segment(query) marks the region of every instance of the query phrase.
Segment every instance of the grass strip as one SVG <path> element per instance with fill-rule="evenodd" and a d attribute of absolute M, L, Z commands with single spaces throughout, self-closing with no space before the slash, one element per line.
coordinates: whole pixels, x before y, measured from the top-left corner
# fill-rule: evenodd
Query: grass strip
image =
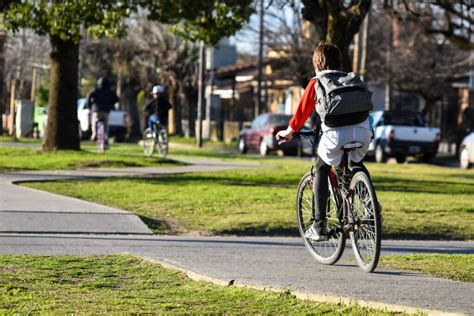
<path fill-rule="evenodd" d="M 203 282 L 192 281 L 183 274 L 129 255 L 114 255 L 85 257 L 69 256 L 0 255 L 0 313 L 67 313 L 96 314 L 116 312 L 126 313 L 233 314 L 290 314 L 365 315 L 369 314 L 385 315 L 390 313 L 361 307 L 318 303 L 296 299 L 289 291 L 278 293 L 235 287 L 222 287 Z"/>
<path fill-rule="evenodd" d="M 470 254 L 413 254 L 411 255 L 393 255 L 381 257 L 380 265 L 384 267 L 403 270 L 415 271 L 430 275 L 437 277 L 466 282 L 474 282 L 474 255 Z"/>
<path fill-rule="evenodd" d="M 137 167 L 176 166 L 185 164 L 173 160 L 154 157 L 155 158 L 147 158 L 142 155 L 131 155 L 112 148 L 104 154 L 84 150 L 78 151 L 44 152 L 38 149 L 26 148 L 0 147 L 0 171 L 25 170 L 71 170 L 89 168 L 114 168 Z"/>

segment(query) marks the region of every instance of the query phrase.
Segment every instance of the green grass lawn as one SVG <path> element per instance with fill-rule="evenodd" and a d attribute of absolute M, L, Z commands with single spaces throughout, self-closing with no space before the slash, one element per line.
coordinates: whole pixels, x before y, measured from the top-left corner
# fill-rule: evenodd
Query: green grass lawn
<path fill-rule="evenodd" d="M 132 211 L 144 217 L 149 225 L 158 232 L 173 233 L 196 231 L 212 234 L 266 235 L 296 235 L 295 201 L 296 189 L 300 178 L 311 166 L 311 162 L 292 159 L 266 158 L 195 149 L 177 150 L 171 152 L 182 157 L 186 156 L 210 159 L 219 158 L 265 164 L 272 168 L 225 171 L 210 173 L 161 176 L 153 179 L 112 179 L 81 181 L 66 181 L 26 184 L 32 187 L 117 207 Z M 383 210 L 384 237 L 411 238 L 474 239 L 474 169 L 468 171 L 423 164 L 380 164 L 368 163 Z M 122 147 L 122 151 L 135 151 L 135 147 Z"/>
<path fill-rule="evenodd" d="M 193 145 L 197 144 L 197 142 L 196 138 L 192 137 L 187 137 L 171 136 L 170 141 L 175 143 L 182 144 L 186 144 Z M 219 141 L 203 140 L 203 145 L 219 146 L 224 147 L 237 147 L 237 141 L 227 142 Z"/>
<path fill-rule="evenodd" d="M 464 254 L 417 254 L 415 255 L 400 255 L 385 256 L 381 257 L 380 265 L 383 267 L 422 272 L 423 273 L 438 277 L 467 282 L 474 282 L 474 255 Z"/>
<path fill-rule="evenodd" d="M 131 154 L 118 147 L 112 146 L 110 150 L 103 154 L 99 154 L 95 152 L 83 150 L 79 151 L 44 152 L 39 149 L 29 148 L 0 147 L 0 171 L 17 170 L 66 170 L 88 168 L 110 168 L 131 167 L 164 166 L 182 165 L 182 163 L 167 159 L 156 158 L 147 158 L 142 155 Z M 95 148 L 91 145 L 85 145 L 86 149 Z"/>
<path fill-rule="evenodd" d="M 162 268 L 161 266 L 127 255 L 117 255 L 88 257 L 66 256 L 0 255 L 0 314 L 35 313 L 78 313 L 82 314 L 125 313 L 234 314 L 340 314 L 362 315 L 373 314 L 389 314 L 383 312 L 356 307 L 315 303 L 296 299 L 290 292 L 276 293 L 233 287 L 221 287 L 207 283 L 192 281 L 182 273 Z"/>
<path fill-rule="evenodd" d="M 4 136 L 0 136 L 0 142 L 11 142 L 18 143 L 37 144 L 41 144 L 41 140 L 40 139 L 28 138 L 18 138 L 10 136 L 6 136 L 2 135 Z"/>

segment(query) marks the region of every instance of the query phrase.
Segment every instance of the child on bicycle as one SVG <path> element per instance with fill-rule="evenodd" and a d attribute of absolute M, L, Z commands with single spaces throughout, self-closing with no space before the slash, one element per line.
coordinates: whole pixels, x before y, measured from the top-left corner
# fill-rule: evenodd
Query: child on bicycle
<path fill-rule="evenodd" d="M 321 126 L 322 134 L 317 151 L 318 156 L 314 181 L 314 222 L 305 233 L 305 237 L 313 241 L 328 241 L 328 236 L 326 224 L 326 209 L 329 192 L 328 178 L 331 167 L 340 165 L 344 151 L 341 146 L 353 142 L 361 142 L 363 146 L 349 152 L 349 159 L 356 163 L 360 163 L 366 154 L 371 140 L 372 134 L 369 118 L 369 111 L 373 108 L 370 99 L 370 92 L 356 74 L 341 72 L 341 52 L 335 45 L 320 43 L 314 51 L 313 60 L 316 76 L 308 84 L 296 111 L 286 130 L 278 132 L 277 139 L 288 141 L 293 138 L 293 133 L 301 129 L 315 107 L 317 113 L 321 119 Z"/>
<path fill-rule="evenodd" d="M 154 129 L 156 123 L 160 123 L 162 126 L 167 127 L 168 125 L 169 111 L 172 107 L 168 100 L 164 94 L 165 90 L 164 86 L 160 85 L 155 85 L 152 90 L 152 100 L 147 103 L 143 106 L 143 112 L 149 113 L 148 122 L 148 127 Z"/>

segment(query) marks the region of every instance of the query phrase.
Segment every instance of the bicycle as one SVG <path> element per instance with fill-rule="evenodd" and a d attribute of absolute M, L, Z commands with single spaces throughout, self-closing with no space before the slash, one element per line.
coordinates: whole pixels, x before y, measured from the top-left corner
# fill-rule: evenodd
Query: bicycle
<path fill-rule="evenodd" d="M 143 134 L 143 139 L 144 153 L 146 157 L 152 157 L 156 149 L 158 149 L 159 157 L 165 158 L 168 152 L 168 134 L 165 126 L 157 122 L 154 126 L 146 129 Z"/>
<path fill-rule="evenodd" d="M 96 124 L 97 142 L 97 149 L 98 153 L 104 153 L 106 149 L 107 146 L 106 141 L 106 137 L 107 137 L 105 129 L 105 123 L 104 119 L 99 119 Z"/>
<path fill-rule="evenodd" d="M 298 186 L 296 207 L 299 231 L 307 249 L 320 264 L 333 265 L 339 260 L 344 252 L 347 236 L 350 237 L 354 254 L 358 265 L 364 272 L 373 272 L 377 266 L 380 257 L 382 225 L 381 207 L 377 199 L 375 190 L 368 172 L 362 165 L 350 163 L 348 156 L 349 152 L 364 145 L 359 142 L 352 142 L 342 146 L 344 153 L 341 164 L 337 167 L 332 167 L 329 176 L 329 196 L 327 204 L 327 217 L 328 241 L 320 242 L 314 242 L 304 237 L 305 231 L 311 226 L 314 219 L 314 186 L 315 164 L 310 171 L 303 176 Z M 294 132 L 295 137 L 307 137 L 314 146 L 317 133 L 313 132 Z"/>

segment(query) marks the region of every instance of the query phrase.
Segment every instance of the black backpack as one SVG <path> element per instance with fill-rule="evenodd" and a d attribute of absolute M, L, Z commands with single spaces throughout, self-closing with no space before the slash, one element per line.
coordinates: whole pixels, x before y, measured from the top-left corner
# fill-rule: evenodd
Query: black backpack
<path fill-rule="evenodd" d="M 315 86 L 316 94 L 316 110 L 320 117 L 322 122 L 331 127 L 343 126 L 356 124 L 362 122 L 368 118 L 369 112 L 374 108 L 371 99 L 371 93 L 365 84 L 356 73 L 350 72 L 348 73 L 340 71 L 320 72 L 314 79 L 318 79 Z"/>

